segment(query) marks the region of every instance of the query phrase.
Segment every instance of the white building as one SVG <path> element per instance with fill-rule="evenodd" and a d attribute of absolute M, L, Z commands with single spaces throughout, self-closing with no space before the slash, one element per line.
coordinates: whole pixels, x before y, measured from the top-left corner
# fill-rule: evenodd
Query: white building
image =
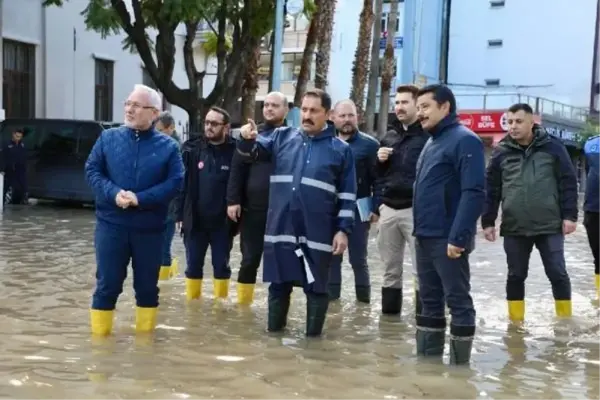
<path fill-rule="evenodd" d="M 464 109 L 505 108 L 520 97 L 508 93 L 520 93 L 522 102 L 524 95 L 538 96 L 560 103 L 577 107 L 589 107 L 592 78 L 595 22 L 598 0 L 477 0 L 453 0 L 451 10 L 448 82 L 454 86 L 459 99 L 459 107 Z M 562 106 L 547 101 L 542 112 L 560 116 Z"/>
<path fill-rule="evenodd" d="M 103 40 L 98 33 L 86 30 L 81 10 L 87 5 L 87 1 L 66 1 L 63 7 L 41 7 L 41 0 L 3 0 L 1 10 L 2 15 L 3 63 L 2 107 L 6 117 L 82 119 L 86 120 L 123 121 L 123 103 L 135 84 L 140 83 L 150 84 L 139 56 L 122 49 L 123 35 L 109 36 Z M 174 82 L 185 88 L 187 81 L 183 67 L 182 56 L 179 51 L 175 65 Z M 187 122 L 187 113 L 175 106 L 167 106 L 173 114 L 181 131 Z M 178 47 L 182 47 L 183 39 L 179 34 L 176 39 Z"/>

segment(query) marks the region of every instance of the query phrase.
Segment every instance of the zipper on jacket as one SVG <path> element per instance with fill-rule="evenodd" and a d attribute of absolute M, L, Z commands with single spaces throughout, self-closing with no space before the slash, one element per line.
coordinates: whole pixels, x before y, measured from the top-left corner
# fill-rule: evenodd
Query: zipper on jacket
<path fill-rule="evenodd" d="M 134 164 L 135 181 L 136 187 L 138 184 L 138 177 L 139 175 L 137 170 L 139 161 L 139 154 L 140 140 L 139 131 L 135 131 L 135 145 L 136 149 L 135 153 Z"/>

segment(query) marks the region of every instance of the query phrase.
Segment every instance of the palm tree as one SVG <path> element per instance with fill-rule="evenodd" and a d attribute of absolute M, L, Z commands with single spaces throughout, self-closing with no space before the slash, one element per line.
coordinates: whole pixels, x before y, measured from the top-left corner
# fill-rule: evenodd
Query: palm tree
<path fill-rule="evenodd" d="M 365 122 L 361 128 L 364 131 L 369 132 L 373 132 L 374 128 L 375 112 L 375 108 L 378 82 L 380 74 L 380 46 L 381 24 L 383 5 L 383 0 L 375 0 L 375 13 L 373 27 L 373 37 L 371 45 L 371 54 L 369 78 L 367 99 L 366 103 Z"/>
<path fill-rule="evenodd" d="M 363 8 L 360 17 L 359 35 L 358 40 L 353 67 L 352 87 L 350 93 L 350 99 L 356 104 L 359 118 L 359 123 L 362 123 L 364 115 L 363 115 L 365 92 L 365 88 L 368 77 L 368 61 L 369 61 L 374 17 L 373 8 L 373 0 L 363 0 Z"/>
<path fill-rule="evenodd" d="M 334 22 L 334 17 L 336 4 L 337 0 L 321 0 L 321 7 L 318 12 L 319 14 L 319 28 L 317 40 L 318 49 L 315 66 L 315 88 L 326 90 L 328 81 L 327 82 L 330 60 L 331 45 Z"/>
<path fill-rule="evenodd" d="M 386 48 L 384 54 L 384 64 L 381 85 L 379 114 L 378 117 L 377 132 L 379 137 L 383 136 L 387 129 L 387 124 L 390 102 L 390 92 L 392 80 L 395 76 L 395 72 L 397 69 L 396 61 L 394 55 L 395 40 L 398 11 L 398 5 L 399 1 L 395 0 L 396 1 L 391 1 L 387 27 L 388 27 L 387 34 Z"/>
<path fill-rule="evenodd" d="M 301 104 L 301 99 L 306 90 L 310 75 L 311 66 L 317 42 L 317 36 L 320 24 L 320 13 L 322 0 L 310 0 L 310 4 L 305 0 L 305 14 L 307 11 L 307 4 L 311 7 L 309 16 L 307 16 L 310 20 L 309 28 L 307 33 L 300 70 L 298 75 L 294 99 L 294 106 L 299 107 Z"/>

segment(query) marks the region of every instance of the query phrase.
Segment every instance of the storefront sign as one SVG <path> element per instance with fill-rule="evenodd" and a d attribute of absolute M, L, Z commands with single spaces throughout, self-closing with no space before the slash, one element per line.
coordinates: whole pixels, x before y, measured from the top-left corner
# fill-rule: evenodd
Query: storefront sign
<path fill-rule="evenodd" d="M 460 122 L 471 130 L 476 133 L 499 133 L 508 131 L 507 117 L 505 112 L 498 112 L 464 113 L 459 113 Z"/>

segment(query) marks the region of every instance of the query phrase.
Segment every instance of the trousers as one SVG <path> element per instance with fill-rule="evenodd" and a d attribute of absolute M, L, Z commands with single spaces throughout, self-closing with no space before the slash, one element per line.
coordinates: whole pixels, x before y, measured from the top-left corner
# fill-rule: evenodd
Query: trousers
<path fill-rule="evenodd" d="M 215 279 L 230 279 L 231 273 L 229 262 L 231 247 L 231 235 L 229 225 L 224 226 L 213 230 L 193 230 L 184 234 L 184 242 L 186 253 L 187 267 L 185 273 L 186 277 L 190 279 L 203 279 L 203 270 L 206 254 L 210 245 L 211 250 L 211 256 L 213 267 L 213 275 Z"/>
<path fill-rule="evenodd" d="M 172 255 L 171 251 L 172 243 L 175 233 L 176 227 L 176 223 L 173 221 L 168 221 L 165 227 L 164 234 L 164 240 L 162 250 L 162 266 L 170 266 L 172 263 Z"/>
<path fill-rule="evenodd" d="M 354 272 L 355 286 L 370 286 L 369 268 L 367 261 L 368 252 L 367 249 L 370 226 L 370 222 L 363 222 L 357 221 L 354 226 L 352 233 L 348 236 L 348 250 L 350 263 Z M 343 255 L 338 256 L 333 256 L 329 274 L 329 284 L 340 285 L 342 282 L 342 267 Z"/>
<path fill-rule="evenodd" d="M 594 267 L 595 275 L 599 275 L 599 261 L 600 257 L 599 252 L 600 241 L 599 234 L 599 218 L 600 213 L 594 212 L 584 212 L 584 224 L 586 231 L 590 248 L 593 256 L 594 261 Z"/>
<path fill-rule="evenodd" d="M 261 261 L 264 245 L 264 237 L 266 228 L 267 210 L 243 210 L 240 228 L 240 248 L 242 255 L 241 266 L 238 275 L 238 282 L 246 284 L 256 284 L 257 274 Z"/>
<path fill-rule="evenodd" d="M 137 307 L 159 307 L 159 295 L 158 280 L 161 263 L 161 253 L 164 235 L 162 230 L 154 231 L 136 230 L 111 224 L 101 221 L 97 221 L 95 232 L 95 244 L 97 268 L 96 273 L 96 288 L 93 295 L 92 308 L 98 310 L 114 310 L 119 296 L 122 292 L 124 282 L 127 276 L 127 268 L 130 261 L 132 265 L 134 286 Z"/>

